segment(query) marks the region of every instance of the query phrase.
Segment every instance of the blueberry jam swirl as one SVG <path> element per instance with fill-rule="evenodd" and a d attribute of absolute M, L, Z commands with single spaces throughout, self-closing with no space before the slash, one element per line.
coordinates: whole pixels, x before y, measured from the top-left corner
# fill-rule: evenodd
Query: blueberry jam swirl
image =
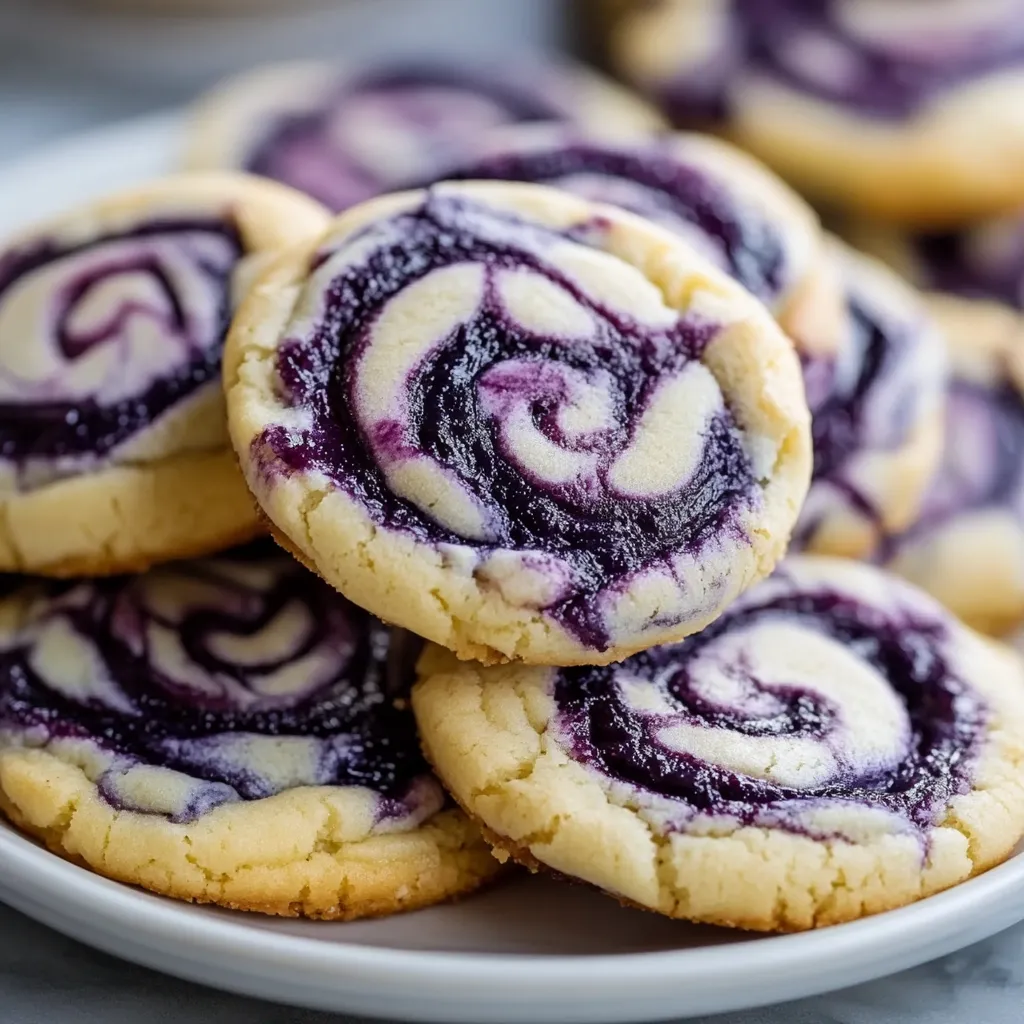
<path fill-rule="evenodd" d="M 1017 0 L 960 0 L 939 5 L 911 0 L 731 0 L 730 16 L 714 26 L 718 35 L 699 68 L 684 69 L 665 89 L 665 101 L 671 115 L 680 123 L 729 116 L 733 89 L 739 80 L 753 76 L 783 84 L 797 91 L 862 114 L 894 120 L 910 118 L 937 96 L 990 74 L 1024 67 L 1024 4 Z M 717 91 L 709 91 L 709 83 L 717 84 Z"/>
<path fill-rule="evenodd" d="M 968 792 L 988 717 L 985 703 L 964 677 L 969 664 L 958 647 L 955 621 L 912 589 L 879 576 L 854 585 L 802 566 L 798 558 L 746 593 L 707 629 L 675 645 L 655 648 L 608 667 L 558 670 L 553 687 L 555 737 L 574 759 L 592 769 L 669 830 L 693 831 L 720 822 L 779 829 L 813 837 L 854 836 L 865 829 L 925 831 L 937 823 L 952 796 Z"/>
<path fill-rule="evenodd" d="M 604 650 L 615 638 L 616 607 L 633 604 L 632 587 L 656 580 L 678 593 L 675 602 L 664 601 L 658 624 L 671 627 L 695 614 L 726 575 L 731 554 L 749 543 L 746 522 L 763 500 L 751 457 L 716 380 L 699 359 L 720 328 L 669 308 L 656 288 L 636 269 L 599 248 L 608 224 L 596 220 L 565 231 L 552 230 L 450 191 L 438 190 L 404 212 L 376 222 L 319 258 L 303 302 L 317 308 L 291 324 L 276 357 L 279 388 L 291 409 L 282 425 L 267 427 L 252 445 L 266 488 L 280 475 L 301 471 L 326 479 L 356 502 L 374 523 L 432 546 L 510 602 L 549 614 L 584 646 Z M 690 588 L 690 572 L 699 572 L 705 589 Z"/>
<path fill-rule="evenodd" d="M 574 113 L 559 95 L 568 85 L 549 72 L 539 76 L 476 73 L 453 68 L 408 66 L 340 78 L 312 110 L 280 117 L 269 125 L 246 161 L 246 169 L 302 190 L 337 211 L 421 177 L 473 144 L 486 131 L 505 124 L 568 120 Z"/>
<path fill-rule="evenodd" d="M 752 203 L 744 202 L 700 155 L 679 141 L 665 139 L 628 147 L 589 141 L 507 149 L 444 172 L 447 180 L 490 179 L 533 182 L 561 188 L 593 201 L 610 203 L 638 214 L 684 237 L 770 307 L 776 304 L 793 283 L 795 270 L 782 225 Z"/>
<path fill-rule="evenodd" d="M 1009 380 L 992 386 L 955 377 L 947 392 L 945 438 L 942 462 L 934 477 L 915 525 L 891 544 L 894 554 L 923 540 L 970 514 L 993 511 L 1005 513 L 1024 529 L 1024 399 Z"/>
<path fill-rule="evenodd" d="M 42 238 L 0 253 L 0 461 L 23 488 L 73 473 L 92 461 L 114 458 L 164 414 L 205 387 L 215 387 L 219 375 L 221 348 L 231 313 L 232 273 L 243 252 L 238 232 L 229 219 L 155 221 L 71 247 Z"/>
<path fill-rule="evenodd" d="M 944 366 L 939 339 L 932 324 L 920 307 L 883 301 L 849 262 L 846 287 L 847 328 L 842 346 L 834 357 L 807 357 L 804 361 L 805 386 L 812 417 L 814 464 L 811 489 L 793 538 L 796 547 L 805 547 L 837 511 L 845 518 L 852 515 L 869 526 L 880 543 L 886 534 L 886 482 L 879 477 L 879 459 L 897 454 L 910 442 L 925 417 L 937 408 L 944 386 Z"/>
<path fill-rule="evenodd" d="M 300 786 L 362 787 L 372 792 L 378 819 L 423 819 L 440 807 L 442 795 L 421 758 L 411 713 L 395 705 L 407 682 L 389 671 L 389 630 L 282 553 L 261 545 L 217 558 L 168 566 L 144 575 L 53 586 L 30 602 L 23 622 L 0 638 L 0 740 L 9 745 L 43 746 L 67 760 L 77 761 L 93 776 L 100 794 L 115 807 L 191 821 L 221 804 L 261 799 Z"/>
<path fill-rule="evenodd" d="M 989 222 L 963 232 L 950 232 L 916 236 L 910 241 L 915 267 L 924 287 L 973 299 L 988 299 L 1000 301 L 1016 309 L 1024 309 L 1024 218 L 1018 215 Z"/>

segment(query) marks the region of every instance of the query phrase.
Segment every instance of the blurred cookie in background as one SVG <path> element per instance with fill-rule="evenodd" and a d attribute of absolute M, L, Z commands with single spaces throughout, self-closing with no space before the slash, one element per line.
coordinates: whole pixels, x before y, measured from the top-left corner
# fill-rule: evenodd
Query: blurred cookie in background
<path fill-rule="evenodd" d="M 910 225 L 944 226 L 1011 209 L 1024 200 L 1024 3 L 1017 0 L 826 0 L 664 0 L 634 4 L 616 19 L 608 49 L 620 72 L 655 98 L 678 124 L 710 123 L 774 166 L 795 184 L 819 199 Z"/>
<path fill-rule="evenodd" d="M 340 67 L 325 63 L 307 62 L 262 68 L 228 82 L 198 102 L 191 123 L 184 163 L 193 168 L 239 168 L 289 184 L 337 210 L 432 175 L 467 151 L 490 129 L 525 122 L 563 122 L 610 129 L 653 130 L 663 126 L 658 113 L 617 85 L 580 65 L 527 62 L 490 67 L 399 60 L 361 67 Z"/>

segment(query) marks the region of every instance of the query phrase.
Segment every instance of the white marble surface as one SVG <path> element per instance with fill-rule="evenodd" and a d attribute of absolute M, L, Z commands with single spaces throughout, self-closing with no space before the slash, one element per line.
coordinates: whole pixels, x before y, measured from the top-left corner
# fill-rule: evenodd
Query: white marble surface
<path fill-rule="evenodd" d="M 210 1024 L 314 1024 L 341 1021 L 337 1016 L 295 1010 L 215 992 L 124 963 L 86 948 L 0 905 L 0 1020 L 7 1024 L 160 1024 L 190 1020 Z M 719 1024 L 1018 1024 L 1024 1016 L 1024 924 L 964 952 L 880 982 L 794 1004 L 713 1018 Z M 18 33 L 0 16 L 0 160 L 9 159 L 59 135 L 169 104 L 179 99 L 187 85 L 180 81 L 130 82 L 108 67 L 104 76 L 86 63 L 75 68 L 64 57 L 33 50 L 30 34 Z M 480 16 L 481 6 L 493 0 L 441 0 L 440 5 L 455 25 L 488 24 L 496 38 L 531 43 L 550 41 L 552 29 L 551 0 L 498 0 L 491 10 L 504 12 L 491 23 Z M 395 11 L 404 0 L 381 0 L 385 8 Z M 445 35 L 443 26 L 433 25 L 434 37 Z"/>
<path fill-rule="evenodd" d="M 301 1011 L 228 995 L 176 980 L 116 960 L 63 937 L 10 910 L 0 907 L 0 1019 L 7 1024 L 178 1024 L 182 1021 L 218 1024 L 347 1024 L 342 1017 L 310 1011 Z M 702 1019 L 710 1024 L 1019 1024 L 1024 1014 L 1024 924 L 969 950 L 885 980 L 821 997 L 769 1008 Z"/>

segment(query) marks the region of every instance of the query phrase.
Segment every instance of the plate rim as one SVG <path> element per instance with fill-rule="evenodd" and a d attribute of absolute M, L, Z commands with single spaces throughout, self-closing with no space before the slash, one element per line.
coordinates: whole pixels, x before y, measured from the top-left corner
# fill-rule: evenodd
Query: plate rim
<path fill-rule="evenodd" d="M 428 1005 L 405 1005 L 409 1019 L 480 1021 L 479 1005 L 492 1006 L 493 1019 L 536 1021 L 539 1006 L 559 1008 L 557 1020 L 649 1020 L 656 1016 L 724 1012 L 810 996 L 879 978 L 953 952 L 1024 919 L 1024 852 L 970 880 L 911 905 L 846 924 L 800 934 L 749 937 L 726 945 L 608 954 L 552 954 L 405 949 L 347 941 L 328 941 L 256 927 L 243 916 L 224 918 L 103 877 L 57 856 L 5 823 L 0 826 L 0 899 L 80 941 L 91 943 L 82 921 L 92 917 L 128 940 L 120 944 L 97 937 L 93 944 L 117 956 L 205 984 L 297 1005 L 373 1014 L 393 1013 L 403 997 Z M 40 170 L 51 176 L 57 163 L 83 159 L 95 166 L 108 153 L 156 141 L 165 153 L 179 144 L 185 113 L 170 110 L 116 122 L 51 141 L 0 165 L 0 193 L 15 193 Z M 263 971 L 270 980 L 306 979 L 321 984 L 320 995 L 297 996 L 293 987 L 277 994 L 256 974 Z M 241 965 L 232 978 L 212 979 L 202 960 L 247 964 L 249 989 Z M 175 964 L 155 963 L 160 950 L 177 949 Z M 160 168 L 140 161 L 140 180 L 160 174 Z M 568 1004 L 585 991 L 584 1009 Z M 758 951 L 735 963 L 747 946 Z M 376 990 L 378 1003 L 367 1001 Z"/>

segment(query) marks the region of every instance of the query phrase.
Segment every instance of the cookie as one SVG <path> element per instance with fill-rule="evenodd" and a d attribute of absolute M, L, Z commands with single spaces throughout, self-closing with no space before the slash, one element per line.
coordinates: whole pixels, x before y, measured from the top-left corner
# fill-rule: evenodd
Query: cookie
<path fill-rule="evenodd" d="M 845 233 L 859 246 L 874 253 L 919 287 L 936 295 L 937 313 L 948 329 L 967 332 L 967 339 L 973 334 L 1002 334 L 1014 330 L 1024 334 L 1024 216 L 1018 214 L 991 218 L 957 230 L 922 232 L 902 231 L 894 226 L 860 219 L 846 226 Z"/>
<path fill-rule="evenodd" d="M 168 178 L 86 206 L 12 239 L 0 253 L 0 570 L 57 575 L 130 572 L 159 561 L 217 550 L 260 533 L 255 512 L 227 438 L 220 374 L 221 349 L 233 308 L 249 279 L 269 254 L 320 231 L 327 214 L 306 197 L 277 185 L 237 174 Z"/>
<path fill-rule="evenodd" d="M 620 899 L 676 918 L 760 930 L 797 930 L 847 921 L 913 902 L 983 871 L 1008 856 L 1024 831 L 1024 676 L 1019 655 L 970 631 L 927 595 L 873 567 L 839 559 L 797 555 L 741 597 L 710 627 L 678 644 L 652 649 L 617 665 L 568 669 L 460 664 L 435 646 L 422 657 L 412 703 L 428 758 L 459 803 L 485 827 L 499 854 L 597 886 Z"/>
<path fill-rule="evenodd" d="M 898 0 L 663 0 L 656 4 L 635 4 L 633 13 L 620 19 L 612 45 L 617 65 L 628 78 L 658 98 L 677 124 L 713 124 L 820 200 L 902 223 L 944 227 L 1012 209 L 1024 201 L 1024 125 L 1017 114 L 1024 101 L 1024 7 L 1020 0 L 945 0 L 941 3 Z"/>
<path fill-rule="evenodd" d="M 279 915 L 343 920 L 417 908 L 472 890 L 494 875 L 497 864 L 476 829 L 453 807 L 422 759 L 399 675 L 391 669 L 388 629 L 266 542 L 218 557 L 163 566 L 140 576 L 26 588 L 0 602 L 0 805 L 12 820 L 60 855 L 110 877 L 181 899 Z"/>
<path fill-rule="evenodd" d="M 944 341 L 924 299 L 883 265 L 834 241 L 831 258 L 838 264 L 846 292 L 846 335 L 836 354 L 810 354 L 810 347 L 796 339 L 804 354 L 804 378 L 812 420 L 814 467 L 812 484 L 793 539 L 797 549 L 856 558 L 875 557 L 895 535 L 905 531 L 917 517 L 927 488 L 937 468 L 943 446 L 946 361 Z"/>
<path fill-rule="evenodd" d="M 473 68 L 398 62 L 360 69 L 313 62 L 262 68 L 232 80 L 199 101 L 191 123 L 185 160 L 193 168 L 239 168 L 295 186 L 337 211 L 423 178 L 495 127 L 511 123 L 546 121 L 618 124 L 638 130 L 656 130 L 664 124 L 652 108 L 614 83 L 580 66 L 558 64 Z"/>
<path fill-rule="evenodd" d="M 807 337 L 817 353 L 837 349 L 846 326 L 842 292 L 832 261 L 823 258 L 823 238 L 818 219 L 806 203 L 755 160 L 726 143 L 695 133 L 677 133 L 653 137 L 602 130 L 585 132 L 571 126 L 523 126 L 489 134 L 471 157 L 445 169 L 438 177 L 450 180 L 484 179 L 533 182 L 561 188 L 592 201 L 612 203 L 649 219 L 686 239 L 769 307 L 791 337 Z"/>
<path fill-rule="evenodd" d="M 467 658 L 559 664 L 604 662 L 701 628 L 780 558 L 805 495 L 811 463 L 809 421 L 796 354 L 763 305 L 677 237 L 631 214 L 536 185 L 475 181 L 372 200 L 338 218 L 323 238 L 281 260 L 256 284 L 234 321 L 224 356 L 229 428 L 250 488 L 274 529 L 299 556 L 354 602 Z"/>
<path fill-rule="evenodd" d="M 1000 635 L 1024 621 L 1024 348 L 1019 316 L 1013 314 L 1001 321 L 991 316 L 975 318 L 962 300 L 933 296 L 932 307 L 938 314 L 949 346 L 952 375 L 946 400 L 945 442 L 941 464 L 933 478 L 916 523 L 890 544 L 887 556 L 889 567 L 931 592 L 966 621 L 984 631 Z"/>

